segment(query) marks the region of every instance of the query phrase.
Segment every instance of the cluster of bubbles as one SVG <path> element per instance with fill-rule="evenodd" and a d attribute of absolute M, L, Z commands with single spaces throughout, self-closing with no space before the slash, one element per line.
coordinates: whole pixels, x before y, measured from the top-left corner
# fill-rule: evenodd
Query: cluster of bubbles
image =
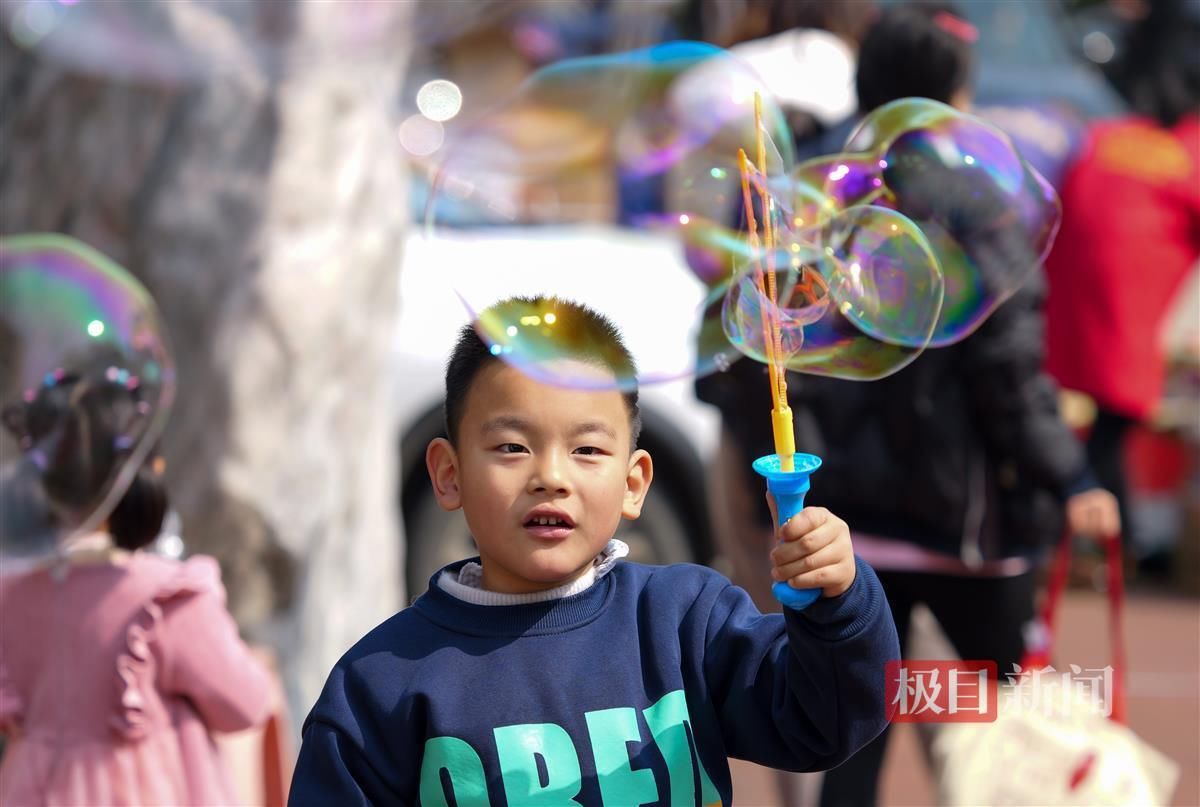
<path fill-rule="evenodd" d="M 744 268 L 724 296 L 723 329 L 740 351 L 763 362 L 771 358 L 762 322 L 772 313 L 778 325 L 776 360 L 791 370 L 855 380 L 875 380 L 899 370 L 928 347 L 943 347 L 964 339 L 1024 283 L 1051 245 L 1061 214 L 1058 198 L 1047 182 L 1021 158 L 1007 137 L 986 122 L 931 100 L 911 98 L 893 102 L 868 114 L 848 139 L 845 152 L 816 158 L 796 166 L 785 178 L 760 177 L 762 204 L 773 216 L 777 236 L 766 256 L 747 245 L 739 259 Z M 760 274 L 773 271 L 780 293 L 764 297 Z"/>
<path fill-rule="evenodd" d="M 698 43 L 673 43 L 640 51 L 557 63 L 534 74 L 515 95 L 453 144 L 440 165 L 426 212 L 426 236 L 433 240 L 454 240 L 458 225 L 521 226 L 531 240 L 547 225 L 580 227 L 613 219 L 638 236 L 669 236 L 681 257 L 670 261 L 650 252 L 634 265 L 589 269 L 584 247 L 530 273 L 520 252 L 479 256 L 475 279 L 457 289 L 472 315 L 513 292 L 575 298 L 611 316 L 623 331 L 636 330 L 646 321 L 675 324 L 682 306 L 691 320 L 686 363 L 674 352 L 635 351 L 641 384 L 722 370 L 740 354 L 796 371 L 856 380 L 880 379 L 913 361 L 925 348 L 949 345 L 967 336 L 1025 281 L 1050 246 L 1061 214 L 1055 192 L 995 127 L 934 100 L 902 99 L 868 114 L 851 135 L 843 152 L 795 164 L 783 113 L 767 96 L 758 77 L 728 52 Z M 554 353 L 558 330 L 547 326 L 542 311 L 522 311 L 507 318 L 476 319 L 476 327 L 498 356 L 531 373 Z M 700 296 L 679 293 L 681 270 Z M 623 292 L 610 304 L 602 292 L 615 287 Z M 505 284 L 488 283 L 480 274 L 505 278 Z M 755 94 L 763 101 L 756 117 Z"/>
<path fill-rule="evenodd" d="M 928 240 L 945 280 L 945 300 L 928 344 L 946 346 L 970 334 L 1024 283 L 1048 252 L 1061 220 L 1061 206 L 1056 193 L 1046 180 L 1022 158 L 1006 135 L 982 120 L 932 100 L 911 98 L 893 102 L 868 115 L 847 141 L 846 153 L 817 158 L 797 167 L 795 175 L 835 200 L 839 210 L 867 203 L 898 211 L 917 225 Z"/>
<path fill-rule="evenodd" d="M 774 360 L 784 369 L 857 380 L 872 380 L 886 376 L 911 362 L 928 344 L 943 301 L 943 278 L 928 242 L 913 222 L 897 212 L 871 205 L 859 205 L 832 214 L 816 227 L 797 232 L 784 229 L 783 243 L 764 254 L 752 254 L 728 286 L 717 291 L 722 300 L 722 331 L 741 353 L 763 362 Z M 759 274 L 774 273 L 776 294 L 768 294 Z M 773 321 L 777 334 L 774 346 L 766 344 L 772 332 L 765 324 Z"/>
<path fill-rule="evenodd" d="M 72 536 L 100 528 L 160 435 L 175 395 L 174 363 L 165 330 L 148 292 L 130 274 L 87 245 L 62 235 L 32 234 L 0 238 L 0 466 L 0 563 L 12 567 L 53 554 Z"/>

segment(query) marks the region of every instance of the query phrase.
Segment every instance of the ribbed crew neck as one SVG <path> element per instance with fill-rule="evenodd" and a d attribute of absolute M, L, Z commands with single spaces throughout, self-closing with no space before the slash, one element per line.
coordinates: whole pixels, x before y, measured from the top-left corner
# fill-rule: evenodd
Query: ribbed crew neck
<path fill-rule="evenodd" d="M 620 572 L 619 566 L 580 593 L 549 601 L 508 605 L 481 605 L 461 600 L 441 588 L 433 577 L 427 590 L 411 606 L 428 619 L 443 628 L 468 635 L 483 636 L 516 636 L 561 633 L 589 623 L 598 616 L 611 600 L 617 584 L 616 578 Z M 454 574 L 468 561 L 464 560 L 446 567 L 443 571 Z"/>

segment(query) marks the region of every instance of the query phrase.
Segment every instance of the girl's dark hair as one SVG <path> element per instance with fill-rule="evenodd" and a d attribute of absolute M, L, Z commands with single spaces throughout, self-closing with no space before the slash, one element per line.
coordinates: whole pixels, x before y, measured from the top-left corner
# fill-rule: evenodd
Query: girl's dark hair
<path fill-rule="evenodd" d="M 24 450 L 39 455 L 41 488 L 54 509 L 68 519 L 80 520 L 98 499 L 132 449 L 128 438 L 135 420 L 143 417 L 136 388 L 106 379 L 84 378 L 67 374 L 55 378 L 40 389 L 32 401 L 4 408 L 4 423 Z M 160 475 L 154 469 L 155 455 L 151 455 L 143 464 L 109 516 L 109 530 L 116 545 L 126 549 L 138 549 L 152 542 L 159 532 L 168 506 L 166 491 Z"/>
<path fill-rule="evenodd" d="M 140 468 L 122 497 L 109 515 L 108 530 L 116 547 L 128 550 L 140 549 L 152 543 L 159 534 L 168 508 L 167 490 L 162 475 L 155 471 L 153 461 L 149 461 Z"/>
<path fill-rule="evenodd" d="M 868 30 L 860 49 L 856 74 L 856 87 L 860 112 L 865 113 L 898 99 L 908 97 L 920 97 L 948 103 L 957 92 L 969 84 L 973 65 L 971 26 L 964 21 L 953 5 L 939 2 L 911 2 L 886 8 Z"/>

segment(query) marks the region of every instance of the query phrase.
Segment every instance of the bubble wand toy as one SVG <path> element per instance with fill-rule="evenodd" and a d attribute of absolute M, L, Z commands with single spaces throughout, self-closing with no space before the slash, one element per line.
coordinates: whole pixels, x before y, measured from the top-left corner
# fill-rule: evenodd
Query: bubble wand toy
<path fill-rule="evenodd" d="M 760 94 L 755 93 L 755 119 L 758 171 L 764 184 L 756 183 L 763 212 L 763 238 L 766 244 L 767 268 L 763 268 L 761 257 L 762 252 L 750 189 L 751 168 L 744 150 L 739 148 L 739 165 L 742 191 L 753 261 L 753 277 L 756 289 L 770 304 L 759 306 L 772 396 L 772 429 L 775 453 L 758 458 L 752 464 L 753 470 L 766 479 L 768 490 L 775 500 L 778 520 L 781 526 L 803 509 L 805 496 L 810 487 L 810 476 L 821 464 L 820 458 L 811 454 L 796 452 L 792 411 L 788 405 L 785 362 L 779 318 L 774 244 L 775 234 L 772 222 L 773 203 L 765 189 L 766 165 Z M 772 593 L 783 606 L 795 610 L 803 610 L 821 595 L 820 588 L 796 589 L 783 580 L 773 584 Z"/>

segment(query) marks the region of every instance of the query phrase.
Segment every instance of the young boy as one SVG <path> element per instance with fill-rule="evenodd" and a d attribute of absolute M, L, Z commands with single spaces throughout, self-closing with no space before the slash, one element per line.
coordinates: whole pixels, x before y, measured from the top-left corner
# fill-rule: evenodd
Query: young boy
<path fill-rule="evenodd" d="M 635 377 L 632 359 L 610 322 L 583 306 L 553 298 L 498 303 L 480 319 L 490 326 L 522 323 L 516 356 L 544 356 L 521 370 L 495 356 L 473 329 L 465 327 L 448 363 L 446 379 L 447 438 L 431 442 L 425 458 L 436 496 L 445 510 L 463 509 L 480 557 L 451 564 L 432 578 L 428 593 L 369 633 L 338 662 L 307 721 L 290 797 L 291 805 L 369 804 L 440 805 L 730 805 L 733 793 L 727 759 L 732 756 L 791 770 L 821 770 L 837 765 L 881 732 L 887 721 L 884 663 L 900 656 L 896 632 L 884 595 L 870 567 L 855 561 L 846 524 L 822 508 L 807 508 L 780 528 L 772 574 L 801 588 L 820 587 L 824 596 L 804 611 L 763 616 L 744 592 L 715 571 L 692 564 L 658 567 L 618 561 L 626 547 L 612 538 L 621 518 L 637 519 L 654 475 L 651 456 L 636 446 L 639 421 L 636 390 L 615 383 Z"/>

